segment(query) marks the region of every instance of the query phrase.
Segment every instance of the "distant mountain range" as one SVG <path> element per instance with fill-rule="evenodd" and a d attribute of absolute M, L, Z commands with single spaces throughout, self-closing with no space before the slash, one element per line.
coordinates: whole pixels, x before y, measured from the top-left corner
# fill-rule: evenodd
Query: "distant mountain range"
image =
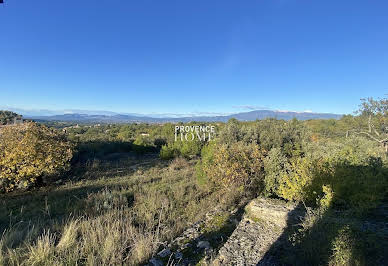
<path fill-rule="evenodd" d="M 274 118 L 288 120 L 295 118 L 299 120 L 320 119 L 338 119 L 343 116 L 339 114 L 304 112 L 282 111 L 265 110 L 256 110 L 254 111 L 237 113 L 228 115 L 206 116 L 194 116 L 178 117 L 171 115 L 171 117 L 157 116 L 152 116 L 137 114 L 120 114 L 111 112 L 99 113 L 96 111 L 87 111 L 87 113 L 70 113 L 50 115 L 23 115 L 26 118 L 43 121 L 59 121 L 83 123 L 129 123 L 140 122 L 155 123 L 178 122 L 188 122 L 192 121 L 205 122 L 227 122 L 229 119 L 234 118 L 241 121 L 253 121 L 257 119 Z"/>

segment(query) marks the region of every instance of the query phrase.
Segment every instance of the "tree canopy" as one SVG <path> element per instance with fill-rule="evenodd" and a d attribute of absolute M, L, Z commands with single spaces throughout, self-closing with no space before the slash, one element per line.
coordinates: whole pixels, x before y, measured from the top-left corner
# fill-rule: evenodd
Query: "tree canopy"
<path fill-rule="evenodd" d="M 10 111 L 0 110 L 0 125 L 4 125 L 9 124 L 13 122 L 15 118 L 21 118 L 22 116 Z"/>

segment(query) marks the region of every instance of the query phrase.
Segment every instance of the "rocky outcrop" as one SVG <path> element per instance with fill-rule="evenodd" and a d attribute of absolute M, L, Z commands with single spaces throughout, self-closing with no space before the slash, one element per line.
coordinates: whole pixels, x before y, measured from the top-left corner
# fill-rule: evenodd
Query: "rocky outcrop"
<path fill-rule="evenodd" d="M 212 263 L 214 265 L 256 265 L 263 257 L 271 246 L 278 238 L 282 232 L 281 228 L 274 224 L 259 222 L 255 222 L 247 218 L 244 218 L 225 244 L 220 250 L 217 257 Z"/>
<path fill-rule="evenodd" d="M 193 224 L 184 230 L 183 233 L 168 244 L 149 261 L 148 265 L 152 266 L 167 265 L 196 265 L 200 260 L 202 265 L 205 264 L 209 264 L 214 257 L 215 257 L 220 243 L 222 244 L 233 231 L 240 219 L 235 217 L 242 217 L 242 210 L 239 214 L 239 209 L 240 205 L 235 207 L 238 207 L 232 210 L 226 210 L 220 207 L 218 207 L 207 213 L 203 219 Z M 228 230 L 230 230 L 230 234 L 228 235 Z"/>
<path fill-rule="evenodd" d="M 295 203 L 282 201 L 282 200 L 263 198 L 258 198 L 251 201 L 246 207 L 246 216 L 252 220 L 257 220 L 272 223 L 282 228 L 286 226 L 291 223 L 300 222 L 300 216 L 305 214 L 303 208 L 299 207 Z"/>
<path fill-rule="evenodd" d="M 194 224 L 185 230 L 182 235 L 176 238 L 163 249 L 150 261 L 149 265 L 198 265 L 247 265 L 277 265 L 275 257 L 268 254 L 268 250 L 279 243 L 279 239 L 286 228 L 291 224 L 298 223 L 303 213 L 303 209 L 294 204 L 278 200 L 261 198 L 257 198 L 248 203 L 245 207 L 238 208 L 231 211 L 216 209 L 206 215 L 206 218 Z"/>
<path fill-rule="evenodd" d="M 271 256 L 268 252 L 270 248 L 279 243 L 279 239 L 287 226 L 298 222 L 303 214 L 303 209 L 294 204 L 284 202 L 284 201 L 259 198 L 250 202 L 246 207 L 246 213 L 244 217 L 225 244 L 219 251 L 217 256 L 212 263 L 214 265 L 278 265 L 276 258 Z"/>

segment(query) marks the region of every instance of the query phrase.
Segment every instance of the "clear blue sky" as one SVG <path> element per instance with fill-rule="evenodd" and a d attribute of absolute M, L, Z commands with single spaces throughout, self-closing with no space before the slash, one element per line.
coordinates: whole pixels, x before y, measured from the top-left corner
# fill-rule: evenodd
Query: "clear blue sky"
<path fill-rule="evenodd" d="M 235 112 L 263 107 L 284 110 L 349 113 L 357 108 L 360 98 L 370 96 L 381 97 L 388 92 L 388 0 L 343 1 L 281 0 L 234 1 L 221 0 L 169 1 L 149 0 L 133 1 L 117 0 L 101 1 L 5 0 L 4 5 L 0 5 L 0 105 L 23 108 L 48 109 L 79 109 L 145 113 Z"/>

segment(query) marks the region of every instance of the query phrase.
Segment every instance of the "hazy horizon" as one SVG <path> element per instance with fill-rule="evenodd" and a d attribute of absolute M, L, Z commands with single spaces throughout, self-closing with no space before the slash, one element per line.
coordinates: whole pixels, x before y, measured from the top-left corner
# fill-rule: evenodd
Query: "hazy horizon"
<path fill-rule="evenodd" d="M 107 110 L 96 110 L 74 109 L 53 110 L 47 109 L 30 109 L 18 108 L 7 106 L 0 106 L 0 110 L 5 110 L 12 111 L 19 114 L 26 116 L 36 117 L 41 116 L 50 116 L 71 114 L 92 115 L 103 115 L 107 116 L 120 115 L 145 116 L 150 117 L 179 117 L 212 116 L 226 116 L 241 113 L 245 113 L 255 111 L 270 111 L 282 113 L 282 112 L 301 113 L 315 113 L 330 114 L 347 115 L 345 114 L 341 114 L 330 112 L 315 112 L 311 110 L 305 110 L 301 111 L 293 110 L 281 110 L 262 107 L 263 108 L 251 109 L 253 108 L 240 109 L 240 111 L 230 112 L 201 112 L 179 113 L 141 113 L 135 112 L 131 113 L 123 112 L 115 112 Z"/>

